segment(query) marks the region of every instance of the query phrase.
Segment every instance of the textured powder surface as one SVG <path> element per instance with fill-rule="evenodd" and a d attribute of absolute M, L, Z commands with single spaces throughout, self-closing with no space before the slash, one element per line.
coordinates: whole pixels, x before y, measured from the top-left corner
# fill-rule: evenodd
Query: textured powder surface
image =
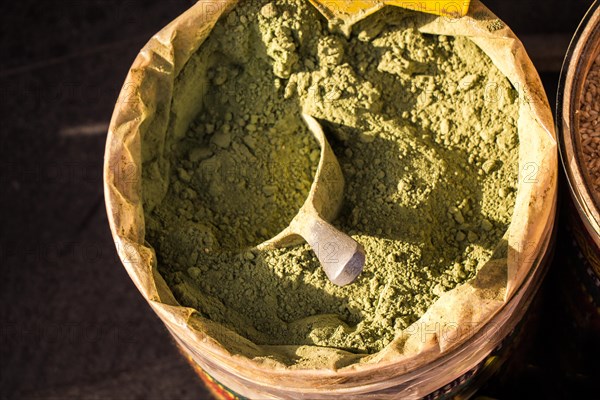
<path fill-rule="evenodd" d="M 173 152 L 169 191 L 159 206 L 146 214 L 148 241 L 157 251 L 159 270 L 182 305 L 195 308 L 201 315 L 226 326 L 258 344 L 275 344 L 328 346 L 369 354 L 381 350 L 398 332 L 417 320 L 442 293 L 471 278 L 490 257 L 509 226 L 516 195 L 518 152 L 516 92 L 486 56 L 467 38 L 426 35 L 417 31 L 422 15 L 389 6 L 354 26 L 350 38 L 329 32 L 326 21 L 307 1 L 243 2 L 221 20 L 193 59 L 206 64 L 207 104 Z M 307 195 L 319 156 L 318 146 L 299 118 L 302 110 L 320 119 L 341 165 L 346 181 L 344 207 L 334 224 L 364 245 L 368 260 L 358 281 L 343 288 L 331 285 L 310 248 L 306 245 L 272 251 L 258 251 L 251 248 L 285 228 Z"/>

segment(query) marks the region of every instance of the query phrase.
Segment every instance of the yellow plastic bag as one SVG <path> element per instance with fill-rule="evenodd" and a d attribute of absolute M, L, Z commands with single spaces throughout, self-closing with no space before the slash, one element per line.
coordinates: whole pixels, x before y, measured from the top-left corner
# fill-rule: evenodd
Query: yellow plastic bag
<path fill-rule="evenodd" d="M 422 12 L 455 18 L 465 16 L 469 10 L 470 0 L 377 0 L 360 0 L 356 1 L 344 0 L 309 0 L 329 21 L 339 26 L 344 33 L 348 34 L 352 25 L 358 21 L 375 12 L 387 5 L 391 5 Z"/>

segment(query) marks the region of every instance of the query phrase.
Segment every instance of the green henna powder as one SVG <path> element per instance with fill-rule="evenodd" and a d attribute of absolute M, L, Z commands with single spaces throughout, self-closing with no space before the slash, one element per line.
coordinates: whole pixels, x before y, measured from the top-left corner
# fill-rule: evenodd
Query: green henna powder
<path fill-rule="evenodd" d="M 147 239 L 157 252 L 159 270 L 181 304 L 259 344 L 313 345 L 334 347 L 362 354 L 380 351 L 400 331 L 416 321 L 441 294 L 468 280 L 489 260 L 509 226 L 516 195 L 518 155 L 517 118 L 519 101 L 510 83 L 469 39 L 421 34 L 417 28 L 424 15 L 389 6 L 355 25 L 350 38 L 328 31 L 326 20 L 306 1 L 288 0 L 275 2 L 243 2 L 220 21 L 186 67 L 176 85 L 185 86 L 190 75 L 203 74 L 204 107 L 169 156 L 171 171 L 168 192 L 156 207 L 146 209 Z M 307 197 L 319 157 L 319 147 L 299 117 L 303 111 L 321 120 L 346 178 L 344 208 L 334 224 L 360 242 L 366 250 L 367 262 L 360 278 L 348 287 L 336 287 L 328 281 L 311 249 L 305 245 L 271 251 L 257 251 L 252 248 L 285 228 Z"/>

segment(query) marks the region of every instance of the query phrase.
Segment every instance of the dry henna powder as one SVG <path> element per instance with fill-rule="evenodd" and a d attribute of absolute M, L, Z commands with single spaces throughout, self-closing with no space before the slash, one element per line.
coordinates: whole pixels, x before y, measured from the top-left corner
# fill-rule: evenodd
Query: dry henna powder
<path fill-rule="evenodd" d="M 358 353 L 375 353 L 388 344 L 398 332 L 415 322 L 440 295 L 471 278 L 490 258 L 508 228 L 515 203 L 519 145 L 517 133 L 518 101 L 516 91 L 482 51 L 467 38 L 427 35 L 418 31 L 421 14 L 389 6 L 356 24 L 349 37 L 329 31 L 326 20 L 305 0 L 242 2 L 221 19 L 179 76 L 175 88 L 195 83 L 205 91 L 205 105 L 183 138 L 173 148 L 169 162 L 171 173 L 167 195 L 145 208 L 147 239 L 156 250 L 159 269 L 178 301 L 258 344 L 316 345 L 334 347 Z M 319 147 L 299 118 L 303 111 L 321 120 L 346 178 L 344 208 L 334 224 L 360 242 L 368 255 L 364 271 L 356 282 L 343 288 L 330 283 L 308 245 L 269 251 L 256 251 L 254 246 L 280 232 L 290 221 L 305 200 L 319 159 Z"/>

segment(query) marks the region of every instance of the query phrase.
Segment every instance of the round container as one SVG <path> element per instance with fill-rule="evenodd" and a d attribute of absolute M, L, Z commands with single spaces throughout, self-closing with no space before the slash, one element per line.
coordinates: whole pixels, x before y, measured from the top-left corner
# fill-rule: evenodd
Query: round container
<path fill-rule="evenodd" d="M 501 22 L 478 1 L 472 1 L 470 15 L 462 19 L 447 21 L 437 19 L 427 29 L 442 29 L 443 35 L 469 35 L 497 63 L 519 92 L 519 138 L 530 147 L 521 146 L 519 156 L 519 190 L 511 227 L 504 238 L 507 244 L 489 266 L 488 274 L 474 286 L 460 285 L 480 296 L 470 296 L 486 306 L 478 308 L 465 300 L 442 309 L 446 325 L 435 325 L 416 321 L 413 331 L 399 338 L 418 349 L 401 359 L 396 351 L 388 358 L 372 358 L 378 361 L 339 369 L 288 369 L 260 363 L 232 352 L 209 334 L 224 328 L 195 315 L 194 310 L 180 306 L 157 270 L 155 254 L 145 241 L 143 176 L 153 176 L 160 183 L 166 181 L 158 170 L 143 171 L 144 160 L 154 160 L 164 152 L 166 137 L 176 137 L 189 125 L 199 106 L 178 102 L 173 87 L 187 60 L 201 45 L 217 19 L 235 5 L 234 0 L 222 0 L 198 3 L 159 33 L 146 45 L 131 68 L 111 121 L 105 154 L 104 185 L 109 221 L 120 258 L 136 286 L 172 334 L 182 351 L 218 397 L 225 398 L 395 399 L 469 397 L 488 378 L 501 367 L 522 336 L 526 313 L 545 273 L 552 242 L 556 207 L 557 158 L 551 114 L 541 82 L 521 44 Z M 460 315 L 464 325 L 450 322 L 463 308 L 469 311 Z M 196 90 L 188 89 L 190 98 L 198 100 Z M 494 292 L 489 302 L 482 292 Z"/>
<path fill-rule="evenodd" d="M 557 101 L 556 117 L 562 163 L 570 190 L 570 197 L 565 204 L 570 240 L 565 245 L 569 254 L 568 267 L 564 269 L 565 281 L 569 283 L 570 298 L 567 299 L 574 321 L 578 326 L 600 332 L 600 210 L 598 200 L 599 196 L 594 191 L 583 156 L 579 130 L 579 112 L 582 95 L 588 74 L 596 58 L 600 53 L 600 4 L 595 2 L 582 21 L 575 34 L 567 53 L 560 77 Z"/>

